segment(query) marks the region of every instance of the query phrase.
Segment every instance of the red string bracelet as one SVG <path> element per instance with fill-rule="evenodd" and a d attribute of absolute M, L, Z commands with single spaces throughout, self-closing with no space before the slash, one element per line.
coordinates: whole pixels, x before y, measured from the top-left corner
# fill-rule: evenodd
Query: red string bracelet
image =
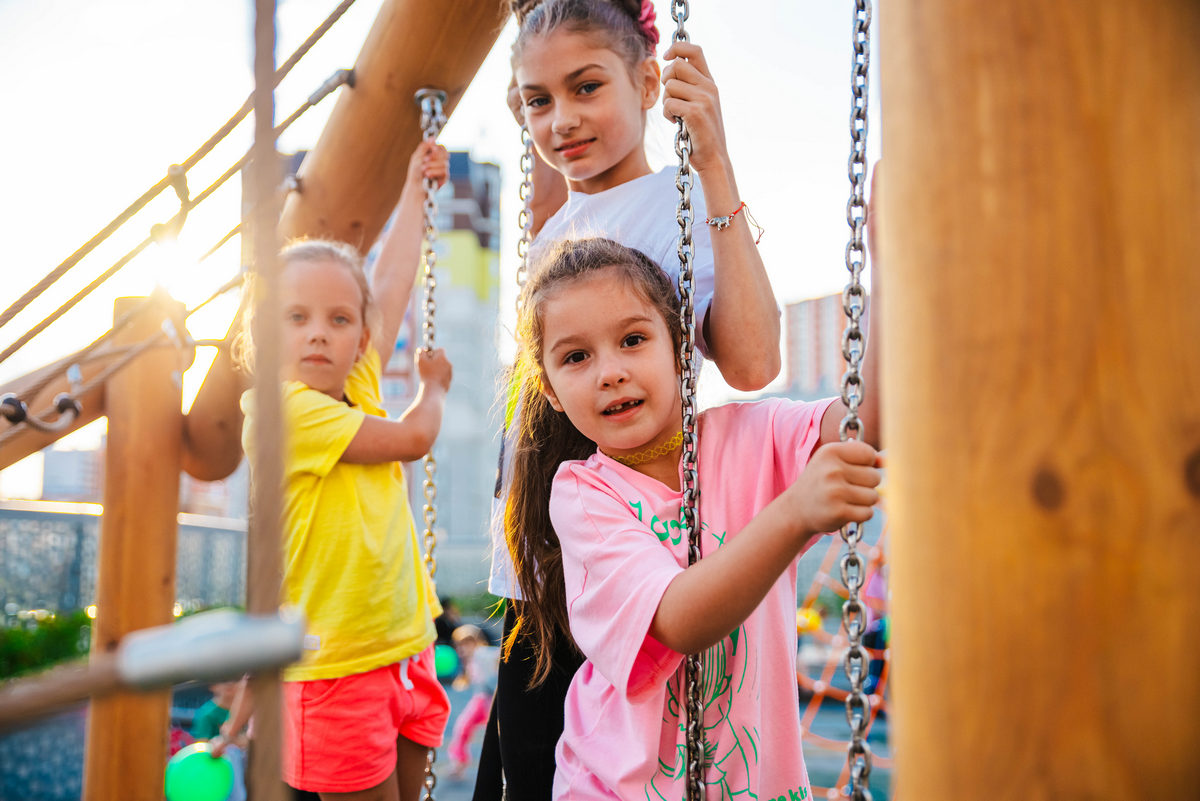
<path fill-rule="evenodd" d="M 764 229 L 758 224 L 750 214 L 746 203 L 743 200 L 736 209 L 728 215 L 724 216 L 706 218 L 704 222 L 709 225 L 714 227 L 718 230 L 722 230 L 728 228 L 732 223 L 735 217 L 744 209 L 746 210 L 746 215 L 748 222 L 757 230 L 757 236 L 755 240 L 755 245 L 759 244 L 764 233 Z"/>

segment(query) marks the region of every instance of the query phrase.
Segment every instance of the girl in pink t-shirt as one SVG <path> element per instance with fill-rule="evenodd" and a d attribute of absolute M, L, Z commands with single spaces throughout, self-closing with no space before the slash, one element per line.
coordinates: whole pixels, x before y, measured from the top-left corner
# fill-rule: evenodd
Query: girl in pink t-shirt
<path fill-rule="evenodd" d="M 688 568 L 686 537 L 680 524 L 682 435 L 678 373 L 678 299 L 664 272 L 641 253 L 605 239 L 565 241 L 545 257 L 526 287 L 518 326 L 524 418 L 514 459 L 507 527 L 519 585 L 527 592 L 538 583 L 556 603 L 525 609 L 521 623 L 534 636 L 560 622 L 586 658 L 567 694 L 564 731 L 556 751 L 555 799 L 681 798 L 684 784 L 683 654 L 704 653 L 705 781 L 723 797 L 809 798 L 810 791 L 802 755 L 795 678 L 795 561 L 820 533 L 869 519 L 878 497 L 879 457 L 873 445 L 860 441 L 839 442 L 840 402 L 797 403 L 784 400 L 731 404 L 707 411 L 699 418 L 700 520 L 703 560 Z M 867 431 L 875 431 L 873 405 L 866 406 Z"/>

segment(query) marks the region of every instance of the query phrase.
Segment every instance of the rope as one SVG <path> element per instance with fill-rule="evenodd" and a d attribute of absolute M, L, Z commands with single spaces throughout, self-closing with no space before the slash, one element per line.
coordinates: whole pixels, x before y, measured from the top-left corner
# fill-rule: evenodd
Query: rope
<path fill-rule="evenodd" d="M 164 230 L 178 232 L 188 212 L 207 199 L 250 161 L 252 151 L 248 151 L 199 194 L 192 199 L 175 215 L 165 223 L 154 226 L 150 235 L 62 305 L 49 314 L 7 347 L 0 355 L 1 364 L 39 334 L 69 311 L 90 293 L 111 278 L 157 239 L 157 233 Z M 349 70 L 339 70 L 282 123 L 273 129 L 276 138 L 317 103 L 342 84 L 353 85 L 353 73 Z M 212 250 L 219 248 L 227 239 L 217 244 Z"/>
<path fill-rule="evenodd" d="M 173 165 L 166 176 L 153 185 L 84 244 L 0 314 L 0 329 L 4 326 L 102 242 L 173 183 L 175 170 L 185 173 L 202 159 L 242 121 L 253 107 L 252 93 L 235 114 L 187 159 L 179 165 Z M 344 0 L 273 75 L 272 88 L 278 85 L 298 62 L 349 8 L 356 0 Z"/>
<path fill-rule="evenodd" d="M 147 237 L 133 249 L 67 301 L 44 318 L 6 348 L 0 355 L 1 364 L 77 304 L 85 297 L 115 274 L 150 245 L 154 242 L 153 237 Z"/>
<path fill-rule="evenodd" d="M 72 366 L 67 368 L 69 374 L 73 367 L 88 360 L 89 355 L 100 346 L 112 338 L 140 313 L 153 299 L 153 295 L 121 316 L 110 329 L 90 344 L 59 361 Z M 245 278 L 244 274 L 239 273 L 202 302 L 185 314 L 185 319 L 222 295 L 242 284 Z M 197 264 L 202 264 L 241 231 L 240 222 L 210 248 L 197 260 Z M 28 397 L 36 397 L 45 387 L 56 379 L 57 373 L 51 372 L 40 381 L 25 389 L 24 394 Z"/>
<path fill-rule="evenodd" d="M 185 329 L 178 331 L 172 327 L 140 343 L 106 350 L 96 354 L 97 349 L 163 296 L 157 293 L 142 301 L 119 318 L 110 330 L 88 345 L 59 362 L 67 365 L 66 372 L 72 392 L 57 395 L 50 407 L 37 415 L 22 414 L 19 420 L 12 419 L 8 412 L 0 415 L 9 418 L 12 426 L 0 434 L 0 447 L 9 439 L 16 436 L 20 425 L 25 424 L 42 431 L 61 431 L 83 412 L 78 400 L 106 381 L 151 347 L 160 346 L 164 338 L 170 338 L 177 347 L 211 346 L 220 348 L 226 345 L 224 340 L 192 340 Z M 83 384 L 71 374 L 88 362 L 117 355 L 124 354 L 122 358 Z M 185 312 L 183 319 L 187 319 L 213 301 L 245 283 L 245 273 L 240 273 L 224 284 L 203 301 Z M 61 374 L 53 371 L 23 391 L 26 397 L 35 398 Z M 201 262 L 214 253 L 240 230 L 240 223 L 201 258 Z M 25 403 L 11 393 L 4 396 L 15 407 L 25 409 Z M 60 421 L 50 422 L 45 416 L 52 411 L 58 411 Z M 66 401 L 70 401 L 76 409 L 65 408 Z M 64 415 L 73 410 L 73 416 L 68 419 Z"/>
<path fill-rule="evenodd" d="M 122 349 L 114 352 L 124 352 L 123 356 L 87 382 L 78 387 L 71 395 L 61 394 L 55 397 L 52 408 L 36 416 L 27 415 L 0 434 L 0 447 L 20 433 L 21 426 L 27 425 L 43 432 L 50 432 L 63 430 L 78 418 L 82 411 L 82 407 L 76 398 L 84 396 L 102 384 L 114 374 L 127 366 L 135 359 L 150 348 L 158 346 L 168 334 L 164 331 L 126 349 Z M 44 415 L 50 411 L 56 411 L 59 415 L 59 421 L 48 421 Z M 65 408 L 65 402 L 73 403 L 73 408 Z"/>

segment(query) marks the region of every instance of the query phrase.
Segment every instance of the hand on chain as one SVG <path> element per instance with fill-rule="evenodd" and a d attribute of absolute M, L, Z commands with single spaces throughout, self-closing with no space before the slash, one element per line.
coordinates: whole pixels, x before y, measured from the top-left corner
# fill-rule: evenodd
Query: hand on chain
<path fill-rule="evenodd" d="M 663 55 L 670 62 L 661 74 L 664 87 L 663 114 L 672 123 L 676 118 L 684 119 L 691 141 L 690 165 L 699 173 L 713 167 L 730 165 L 718 92 L 702 50 L 698 45 L 686 42 L 674 42 Z"/>
<path fill-rule="evenodd" d="M 523 126 L 525 122 L 524 106 L 516 80 L 515 73 L 510 81 L 507 91 L 506 102 L 518 126 Z"/>
<path fill-rule="evenodd" d="M 794 516 L 800 533 L 807 535 L 836 531 L 848 523 L 861 523 L 871 518 L 880 496 L 876 488 L 882 480 L 880 455 L 871 445 L 858 440 L 824 444 L 814 454 L 797 479 L 785 493 L 795 510 Z"/>
<path fill-rule="evenodd" d="M 448 180 L 449 162 L 449 155 L 445 147 L 431 140 L 423 140 L 417 147 L 410 159 L 406 181 L 415 186 L 420 186 L 424 178 L 434 181 L 436 187 L 440 188 Z"/>
<path fill-rule="evenodd" d="M 417 371 L 422 383 L 428 386 L 437 387 L 444 391 L 448 390 L 452 380 L 452 366 L 443 348 L 436 348 L 431 351 L 418 349 L 415 358 Z"/>

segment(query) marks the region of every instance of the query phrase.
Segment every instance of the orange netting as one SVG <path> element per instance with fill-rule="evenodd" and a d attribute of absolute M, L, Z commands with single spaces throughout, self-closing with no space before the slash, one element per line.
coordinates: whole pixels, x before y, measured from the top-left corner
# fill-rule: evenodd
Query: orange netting
<path fill-rule="evenodd" d="M 813 798 L 840 799 L 849 779 L 849 768 L 846 758 L 848 739 L 833 739 L 813 732 L 813 725 L 819 711 L 826 700 L 843 705 L 848 694 L 843 670 L 843 657 L 849 644 L 838 606 L 836 613 L 823 616 L 819 625 L 803 631 L 800 663 L 796 669 L 802 707 L 802 730 L 805 750 L 839 752 L 843 763 L 833 787 L 812 785 Z M 869 544 L 864 541 L 860 548 L 865 551 L 867 570 L 861 600 L 872 620 L 879 621 L 888 614 L 885 585 L 887 523 L 876 540 Z M 815 610 L 830 604 L 818 601 L 823 591 L 829 591 L 842 601 L 848 596 L 841 579 L 840 556 L 843 550 L 842 540 L 836 535 L 829 538 L 817 572 L 800 602 L 800 610 Z M 870 707 L 867 729 L 868 737 L 879 714 L 887 711 L 886 691 L 889 671 L 889 651 L 885 648 L 865 648 L 877 674 L 869 696 Z M 893 768 L 893 759 L 872 751 L 872 767 L 889 771 Z M 845 737 L 849 737 L 850 730 L 848 722 L 844 726 Z M 843 686 L 834 685 L 837 678 L 842 679 Z"/>

